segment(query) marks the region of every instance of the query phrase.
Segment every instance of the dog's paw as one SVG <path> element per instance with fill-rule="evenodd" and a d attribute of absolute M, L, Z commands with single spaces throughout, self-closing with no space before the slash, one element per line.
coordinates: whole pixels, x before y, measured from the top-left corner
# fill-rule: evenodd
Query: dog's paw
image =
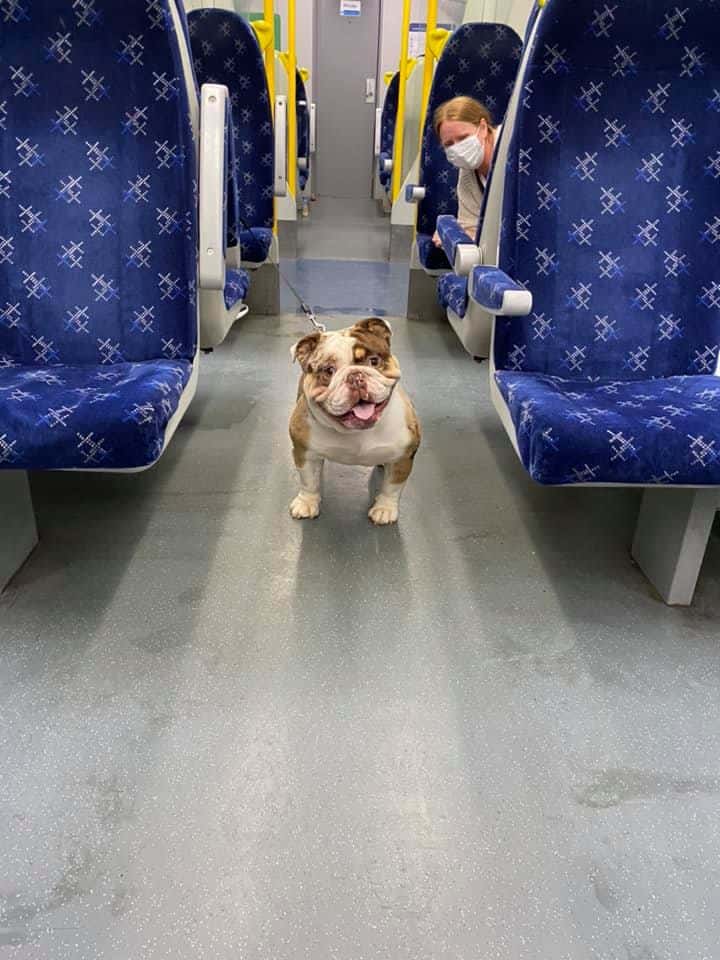
<path fill-rule="evenodd" d="M 387 525 L 396 523 L 398 519 L 399 511 L 397 502 L 381 496 L 379 496 L 371 508 L 368 515 L 370 520 L 377 525 Z"/>
<path fill-rule="evenodd" d="M 320 514 L 320 497 L 300 493 L 290 504 L 290 514 L 295 519 L 314 519 Z"/>

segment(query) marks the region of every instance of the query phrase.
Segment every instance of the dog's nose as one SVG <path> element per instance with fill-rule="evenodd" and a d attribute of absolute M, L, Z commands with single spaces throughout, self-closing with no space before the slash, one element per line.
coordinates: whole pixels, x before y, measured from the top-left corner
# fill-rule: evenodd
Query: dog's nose
<path fill-rule="evenodd" d="M 365 386 L 365 378 L 363 372 L 353 372 L 347 375 L 347 383 L 352 387 L 356 389 L 363 389 Z"/>

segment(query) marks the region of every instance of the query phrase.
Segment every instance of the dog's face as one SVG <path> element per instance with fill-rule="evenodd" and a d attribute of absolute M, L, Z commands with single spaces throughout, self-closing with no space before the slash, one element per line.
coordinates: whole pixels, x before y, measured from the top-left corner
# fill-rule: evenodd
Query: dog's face
<path fill-rule="evenodd" d="M 339 431 L 371 429 L 380 419 L 401 376 L 398 364 L 391 352 L 391 329 L 388 323 L 378 318 L 369 318 L 338 332 L 309 334 L 292 347 L 291 356 L 301 364 L 303 372 L 301 387 L 314 415 L 324 423 Z"/>

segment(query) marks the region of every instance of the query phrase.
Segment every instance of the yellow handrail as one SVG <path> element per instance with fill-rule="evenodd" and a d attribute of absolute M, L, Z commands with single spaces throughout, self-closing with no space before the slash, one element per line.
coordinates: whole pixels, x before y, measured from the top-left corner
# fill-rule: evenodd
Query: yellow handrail
<path fill-rule="evenodd" d="M 450 34 L 449 30 L 442 28 L 436 28 L 428 35 L 427 42 L 428 46 L 435 60 L 439 60 Z"/>
<path fill-rule="evenodd" d="M 434 58 L 430 46 L 431 33 L 436 29 L 437 21 L 438 0 L 427 0 L 425 56 L 424 61 L 423 81 L 419 133 L 420 150 L 422 150 L 422 141 L 425 124 L 425 119 L 429 98 L 433 75 Z"/>
<path fill-rule="evenodd" d="M 274 120 L 275 110 L 275 44 L 274 40 L 275 34 L 275 26 L 273 0 L 263 0 L 263 19 L 254 21 L 250 24 L 257 37 L 259 45 L 264 57 L 266 75 L 271 114 Z M 277 210 L 275 198 L 273 196 L 273 231 L 277 235 Z"/>
<path fill-rule="evenodd" d="M 396 201 L 402 185 L 402 178 L 404 138 L 404 120 L 406 88 L 408 73 L 408 37 L 409 33 L 411 0 L 403 0 L 402 32 L 401 36 L 398 102 L 395 131 L 392 176 L 392 202 Z"/>
<path fill-rule="evenodd" d="M 288 163 L 287 178 L 288 190 L 294 198 L 297 190 L 297 114 L 296 110 L 297 88 L 296 23 L 296 0 L 287 0 L 287 11 L 288 17 L 287 24 L 288 50 L 280 54 L 279 58 L 284 66 L 287 73 L 287 118 L 288 128 L 287 149 Z"/>
<path fill-rule="evenodd" d="M 268 91 L 272 110 L 274 116 L 275 92 L 275 81 L 274 77 L 275 57 L 275 50 L 274 37 L 275 31 L 274 8 L 273 0 L 263 0 L 263 15 L 264 21 L 268 23 L 271 29 L 271 40 L 265 50 L 265 62 L 268 85 Z"/>
<path fill-rule="evenodd" d="M 264 59 L 267 84 L 272 109 L 274 110 L 274 96 L 271 90 L 274 91 L 274 31 L 272 24 L 264 20 L 254 20 L 250 24 L 257 37 L 258 43 Z M 269 61 L 268 56 L 268 50 L 273 54 L 272 64 L 273 68 L 270 72 L 268 66 Z"/>

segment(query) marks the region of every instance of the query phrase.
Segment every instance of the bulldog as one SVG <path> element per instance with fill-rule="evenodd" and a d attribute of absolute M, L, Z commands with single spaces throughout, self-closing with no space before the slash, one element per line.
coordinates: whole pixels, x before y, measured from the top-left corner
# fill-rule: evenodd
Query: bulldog
<path fill-rule="evenodd" d="M 380 489 L 369 511 L 370 521 L 380 525 L 396 523 L 398 516 L 400 496 L 411 471 L 421 437 L 420 425 L 411 401 L 399 384 L 401 373 L 398 363 L 391 351 L 391 326 L 381 318 L 369 318 L 336 332 L 308 334 L 292 347 L 291 356 L 302 368 L 296 404 L 290 420 L 290 431 L 294 462 L 299 474 L 300 491 L 289 507 L 294 519 L 313 519 L 320 513 L 322 471 L 325 459 L 352 466 L 383 467 Z"/>

